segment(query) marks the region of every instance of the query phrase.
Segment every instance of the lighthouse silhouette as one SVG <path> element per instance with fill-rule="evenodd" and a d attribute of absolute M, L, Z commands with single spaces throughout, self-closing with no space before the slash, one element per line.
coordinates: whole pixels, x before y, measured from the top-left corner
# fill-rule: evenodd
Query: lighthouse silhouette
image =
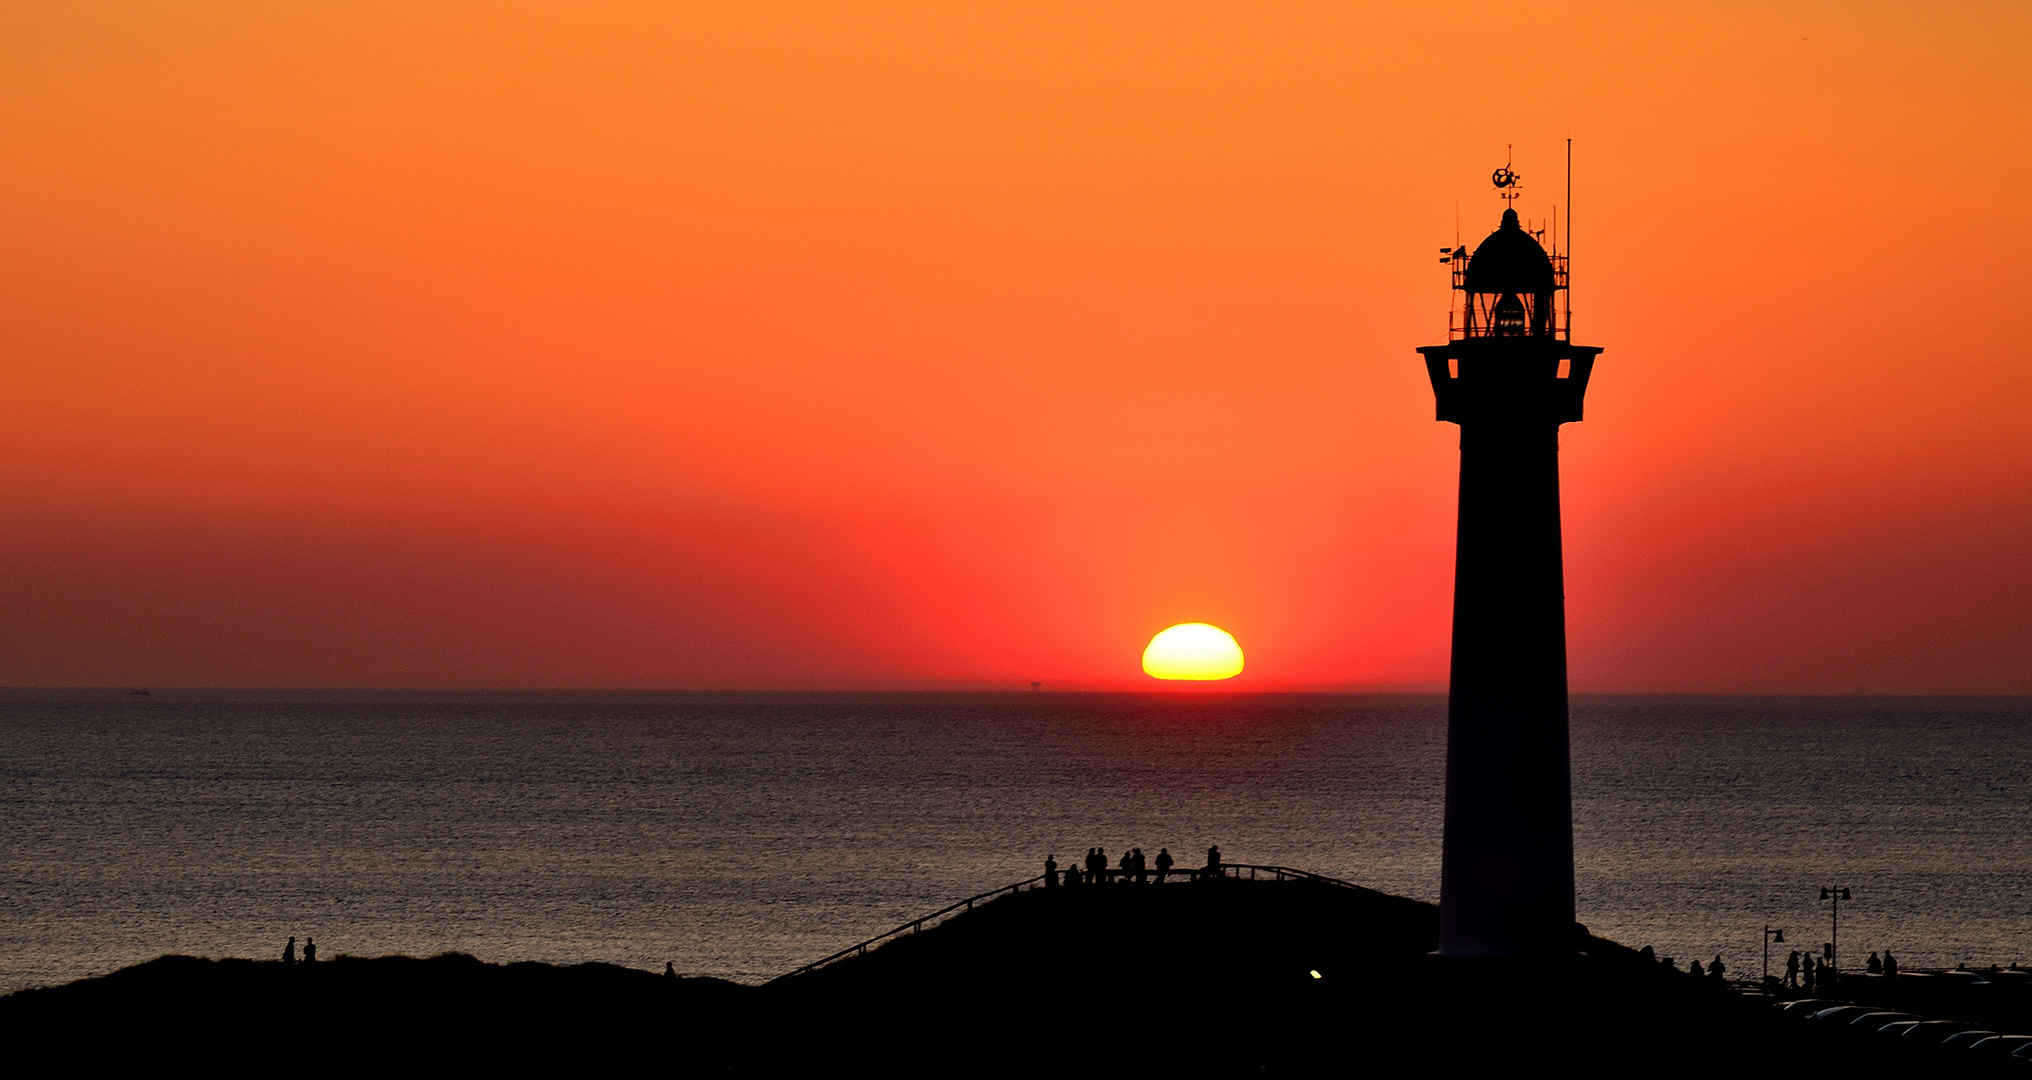
<path fill-rule="evenodd" d="M 1438 956 L 1463 957 L 1528 956 L 1570 951 L 1574 948 L 1574 888 L 1558 428 L 1582 419 L 1583 400 L 1599 349 L 1572 344 L 1566 254 L 1544 247 L 1545 230 L 1529 231 L 1514 209 L 1519 177 L 1507 165 L 1491 178 L 1509 205 L 1498 228 L 1469 253 L 1464 245 L 1443 250 L 1456 290 L 1447 344 L 1421 348 L 1435 396 L 1438 420 L 1459 425 L 1461 459 L 1450 685 Z"/>

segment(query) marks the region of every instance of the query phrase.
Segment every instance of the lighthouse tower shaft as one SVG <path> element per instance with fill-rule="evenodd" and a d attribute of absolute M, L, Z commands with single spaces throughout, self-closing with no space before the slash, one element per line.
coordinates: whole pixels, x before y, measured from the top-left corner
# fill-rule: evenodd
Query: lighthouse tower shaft
<path fill-rule="evenodd" d="M 1574 896 L 1558 431 L 1561 424 L 1581 420 L 1583 400 L 1598 349 L 1570 344 L 1553 304 L 1566 275 L 1507 211 L 1502 225 L 1471 257 L 1455 252 L 1457 287 L 1468 293 L 1466 311 L 1447 345 L 1422 348 L 1440 419 L 1461 426 L 1461 459 L 1441 892 L 1441 956 L 1522 956 L 1570 949 Z"/>

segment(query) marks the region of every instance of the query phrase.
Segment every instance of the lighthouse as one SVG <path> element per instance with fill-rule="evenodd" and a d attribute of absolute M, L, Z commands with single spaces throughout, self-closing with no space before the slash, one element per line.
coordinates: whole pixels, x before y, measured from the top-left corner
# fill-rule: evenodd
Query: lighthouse
<path fill-rule="evenodd" d="M 1470 252 L 1464 245 L 1444 250 L 1455 296 L 1446 344 L 1421 348 L 1434 393 L 1437 419 L 1460 428 L 1460 480 L 1448 717 L 1439 956 L 1488 957 L 1547 955 L 1573 948 L 1574 894 L 1558 429 L 1582 418 L 1584 397 L 1599 349 L 1571 343 L 1566 254 L 1545 249 L 1546 231 L 1529 229 L 1514 209 L 1519 177 L 1507 165 L 1492 177 L 1507 206 L 1495 231 Z"/>

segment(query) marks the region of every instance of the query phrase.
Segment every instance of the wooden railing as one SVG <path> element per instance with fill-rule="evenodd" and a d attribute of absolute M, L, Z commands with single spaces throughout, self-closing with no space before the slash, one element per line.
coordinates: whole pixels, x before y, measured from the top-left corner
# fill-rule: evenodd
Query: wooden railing
<path fill-rule="evenodd" d="M 1224 864 L 1220 868 L 1221 876 L 1237 880 L 1259 880 L 1259 874 L 1266 875 L 1277 881 L 1296 880 L 1322 884 L 1380 896 L 1387 895 L 1344 880 L 1290 867 L 1256 864 Z M 1199 875 L 1205 871 L 1193 871 Z"/>
<path fill-rule="evenodd" d="M 865 955 L 868 949 L 890 939 L 919 932 L 946 919 L 971 910 L 976 903 L 1045 887 L 1045 874 L 972 896 L 774 978 L 769 983 L 782 982 L 854 956 Z M 1273 865 L 1224 863 L 1217 868 L 1172 869 L 1162 878 L 1153 872 L 1146 873 L 1146 884 L 1163 884 L 1173 879 L 1183 882 L 1198 882 L 1213 872 L 1223 879 L 1247 880 L 1304 881 L 1379 895 L 1372 890 L 1346 881 L 1294 868 Z M 1111 868 L 1103 884 L 1127 884 L 1131 879 L 1130 872 Z M 1082 885 L 1070 887 L 1077 890 L 1096 886 Z"/>
<path fill-rule="evenodd" d="M 1043 887 L 1044 874 L 970 897 L 806 965 L 768 981 L 773 984 L 805 974 L 849 957 L 865 954 L 868 948 L 889 939 L 921 931 L 927 924 L 934 925 L 948 917 L 971 909 L 975 903 L 1017 893 L 1029 888 Z"/>

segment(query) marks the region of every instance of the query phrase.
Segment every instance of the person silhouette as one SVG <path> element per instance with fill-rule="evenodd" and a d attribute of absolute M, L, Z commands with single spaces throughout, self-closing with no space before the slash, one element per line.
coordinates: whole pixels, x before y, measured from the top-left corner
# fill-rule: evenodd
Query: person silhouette
<path fill-rule="evenodd" d="M 1887 948 L 1883 955 L 1883 974 L 1888 978 L 1898 976 L 1898 967 L 1895 958 Z"/>
<path fill-rule="evenodd" d="M 1044 884 L 1048 888 L 1058 885 L 1057 870 L 1057 865 L 1055 861 L 1055 854 L 1048 854 L 1045 864 L 1044 877 Z"/>
<path fill-rule="evenodd" d="M 1639 958 L 1648 963 L 1656 963 L 1656 955 L 1652 946 L 1646 945 L 1639 951 Z"/>
<path fill-rule="evenodd" d="M 1873 951 L 1869 956 L 1866 962 L 1866 971 L 1871 974 L 1883 974 L 1883 964 L 1877 953 Z"/>
<path fill-rule="evenodd" d="M 1816 991 L 1817 981 L 1817 960 L 1809 959 L 1802 964 L 1802 970 L 1803 990 L 1810 995 Z"/>
<path fill-rule="evenodd" d="M 1168 849 L 1161 847 L 1155 861 L 1157 869 L 1157 875 L 1159 883 L 1163 883 L 1174 864 L 1174 859 L 1168 854 Z"/>
<path fill-rule="evenodd" d="M 1125 851 L 1119 858 L 1120 881 L 1126 883 L 1131 880 L 1134 869 L 1134 859 L 1132 851 Z"/>
<path fill-rule="evenodd" d="M 1136 884 L 1147 884 L 1147 876 L 1146 857 L 1138 846 L 1133 853 L 1133 868 Z"/>
<path fill-rule="evenodd" d="M 1709 977 L 1719 985 L 1724 983 L 1726 967 L 1718 953 L 1713 959 L 1709 968 Z"/>
<path fill-rule="evenodd" d="M 665 971 L 662 975 L 668 979 L 678 979 L 678 974 L 674 971 L 674 966 L 672 962 L 667 961 Z"/>
<path fill-rule="evenodd" d="M 1696 978 L 1704 977 L 1704 973 L 1702 967 L 1697 959 L 1690 961 L 1689 973 Z"/>
<path fill-rule="evenodd" d="M 307 965 L 315 962 L 316 956 L 316 949 L 313 939 L 306 937 L 303 951 L 303 963 Z"/>
<path fill-rule="evenodd" d="M 286 966 L 293 966 L 296 962 L 297 957 L 296 952 L 296 940 L 294 936 L 290 936 L 282 958 L 282 963 Z"/>
<path fill-rule="evenodd" d="M 1799 984 L 1800 962 L 1800 954 L 1795 950 L 1788 955 L 1786 966 L 1786 974 L 1784 980 L 1784 985 L 1791 988 L 1797 988 Z"/>

